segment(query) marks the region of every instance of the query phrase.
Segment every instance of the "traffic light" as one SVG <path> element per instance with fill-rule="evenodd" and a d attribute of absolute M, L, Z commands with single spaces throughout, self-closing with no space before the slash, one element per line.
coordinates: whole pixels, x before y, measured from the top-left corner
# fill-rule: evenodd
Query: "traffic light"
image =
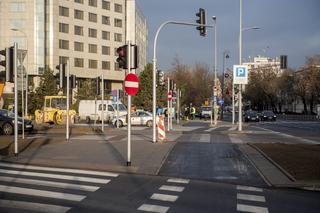
<path fill-rule="evenodd" d="M 162 70 L 158 70 L 157 73 L 157 77 L 158 83 L 156 83 L 160 86 L 164 86 L 165 84 L 164 72 Z"/>
<path fill-rule="evenodd" d="M 128 45 L 124 45 L 122 46 L 118 48 L 117 47 L 118 58 L 116 60 L 119 65 L 119 67 L 124 69 L 128 69 Z"/>
<path fill-rule="evenodd" d="M 96 77 L 96 95 L 100 95 L 100 91 L 101 91 L 100 87 L 101 79 L 100 77 Z"/>
<path fill-rule="evenodd" d="M 196 14 L 197 18 L 198 17 L 200 18 L 196 20 L 197 23 L 203 26 L 199 26 L 198 25 L 197 30 L 199 30 L 200 34 L 200 36 L 206 36 L 206 29 L 205 24 L 206 26 L 205 10 L 203 8 L 199 8 L 199 12 L 197 13 Z"/>
<path fill-rule="evenodd" d="M 70 75 L 70 88 L 76 88 L 77 85 L 76 80 L 76 75 L 72 75 L 74 74 Z"/>
<path fill-rule="evenodd" d="M 56 66 L 56 69 L 60 71 L 56 74 L 58 74 L 57 76 L 59 80 L 58 83 L 59 81 L 59 87 L 62 88 L 64 87 L 65 81 L 65 68 L 66 64 L 60 64 Z"/>
<path fill-rule="evenodd" d="M 287 55 L 281 55 L 280 58 L 280 69 L 287 69 Z"/>
<path fill-rule="evenodd" d="M 13 75 L 14 77 L 14 48 L 12 47 L 10 47 L 0 51 L 0 55 L 4 56 L 5 58 L 4 60 L 0 60 L 0 66 L 3 66 L 5 68 L 6 74 L 6 81 L 9 82 L 14 82 Z"/>
<path fill-rule="evenodd" d="M 138 49 L 137 45 L 131 45 L 131 69 L 135 69 L 138 68 Z"/>

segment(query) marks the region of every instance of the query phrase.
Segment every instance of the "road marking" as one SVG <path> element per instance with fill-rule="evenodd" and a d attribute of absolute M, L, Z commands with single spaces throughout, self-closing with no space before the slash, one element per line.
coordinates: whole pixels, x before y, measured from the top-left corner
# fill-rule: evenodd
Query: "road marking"
<path fill-rule="evenodd" d="M 265 197 L 263 196 L 253 195 L 247 194 L 237 193 L 237 199 L 244 200 L 252 201 L 261 202 L 266 202 Z"/>
<path fill-rule="evenodd" d="M 63 206 L 47 204 L 28 202 L 22 201 L 18 201 L 6 200 L 0 199 L 0 206 L 3 207 L 17 209 L 21 209 L 27 211 L 37 212 L 56 213 L 64 213 L 70 210 L 72 208 Z"/>
<path fill-rule="evenodd" d="M 88 191 L 93 192 L 99 189 L 99 187 L 86 185 L 73 184 L 69 183 L 55 182 L 51 181 L 37 180 L 21 178 L 14 177 L 10 177 L 0 176 L 0 181 L 8 182 L 13 183 L 20 183 L 33 185 L 44 186 L 54 187 L 58 188 L 67 189 L 77 190 Z"/>
<path fill-rule="evenodd" d="M 181 192 L 183 191 L 185 187 L 178 186 L 174 186 L 164 185 L 159 188 L 161 190 L 172 191 L 177 192 Z"/>
<path fill-rule="evenodd" d="M 203 142 L 210 143 L 210 139 L 211 135 L 209 134 L 200 134 L 200 137 L 199 142 Z"/>
<path fill-rule="evenodd" d="M 236 144 L 243 144 L 244 143 L 243 138 L 242 140 L 239 136 L 235 137 L 229 134 L 230 135 L 228 135 L 231 142 L 231 143 Z"/>
<path fill-rule="evenodd" d="M 228 131 L 233 131 L 237 130 L 238 126 L 234 126 L 230 128 L 229 127 Z"/>
<path fill-rule="evenodd" d="M 263 189 L 249 186 L 242 186 L 238 185 L 237 188 L 237 190 L 254 191 L 257 192 L 263 192 Z"/>
<path fill-rule="evenodd" d="M 156 205 L 145 204 L 141 205 L 138 209 L 138 210 L 151 212 L 162 213 L 166 213 L 169 209 L 169 207 L 165 206 Z"/>
<path fill-rule="evenodd" d="M 74 201 L 79 201 L 83 200 L 86 196 L 78 195 L 67 193 L 54 192 L 43 190 L 30 189 L 26 188 L 9 186 L 4 185 L 0 185 L 0 190 L 1 192 L 10 193 L 21 194 L 31 196 L 43 197 L 59 199 Z"/>
<path fill-rule="evenodd" d="M 187 179 L 175 178 L 171 178 L 167 180 L 167 182 L 178 183 L 187 184 L 191 181 Z"/>
<path fill-rule="evenodd" d="M 214 127 L 210 128 L 206 130 L 203 131 L 207 132 L 210 132 L 218 128 L 219 127 Z"/>
<path fill-rule="evenodd" d="M 269 213 L 268 210 L 268 208 L 256 206 L 248 205 L 241 204 L 237 204 L 237 211 L 247 212 L 256 213 Z"/>
<path fill-rule="evenodd" d="M 62 175 L 50 174 L 33 172 L 19 171 L 10 170 L 6 170 L 0 169 L 0 173 L 10 174 L 19 175 L 31 176 L 42 177 L 53 178 L 58 179 L 69 180 L 86 182 L 99 183 L 105 184 L 109 182 L 111 180 L 107 179 L 103 179 L 84 177 L 74 176 L 66 175 Z"/>
<path fill-rule="evenodd" d="M 45 171 L 51 171 L 58 172 L 71 173 L 84 174 L 100 176 L 106 176 L 117 177 L 118 175 L 118 174 L 110 172 L 91 171 L 89 170 L 72 169 L 60 168 L 47 167 L 37 166 L 28 165 L 18 164 L 4 163 L 0 163 L 0 166 L 5 167 L 14 168 L 27 169 L 31 169 Z"/>
<path fill-rule="evenodd" d="M 151 199 L 163 201 L 167 201 L 174 202 L 178 199 L 178 196 L 173 195 L 169 195 L 165 194 L 154 193 L 150 198 Z"/>

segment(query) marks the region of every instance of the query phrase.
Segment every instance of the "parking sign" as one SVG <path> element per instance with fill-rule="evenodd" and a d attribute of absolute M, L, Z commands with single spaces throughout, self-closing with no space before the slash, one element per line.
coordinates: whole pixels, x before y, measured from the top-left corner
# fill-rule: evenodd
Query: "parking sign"
<path fill-rule="evenodd" d="M 236 84 L 247 84 L 248 82 L 248 70 L 247 66 L 243 65 L 234 65 L 233 68 L 233 83 Z"/>

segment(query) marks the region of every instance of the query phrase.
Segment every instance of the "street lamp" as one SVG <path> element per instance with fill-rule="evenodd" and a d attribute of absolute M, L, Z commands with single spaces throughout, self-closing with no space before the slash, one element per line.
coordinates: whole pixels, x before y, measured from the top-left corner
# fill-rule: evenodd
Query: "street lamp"
<path fill-rule="evenodd" d="M 217 123 L 217 109 L 216 111 L 217 103 L 217 90 L 216 92 L 217 86 L 217 69 L 216 71 L 217 63 L 217 31 L 216 16 L 212 16 L 212 17 L 214 24 L 215 33 L 214 38 L 214 43 L 215 47 L 214 54 L 214 67 L 213 65 L 214 73 L 214 97 L 213 104 L 214 120 L 214 124 L 216 127 Z M 211 126 L 212 124 L 212 115 L 211 117 Z"/>
<path fill-rule="evenodd" d="M 256 29 L 260 29 L 259 27 L 255 27 L 243 28 L 242 25 L 242 12 L 243 0 L 240 0 L 240 22 L 239 45 L 239 65 L 242 65 L 242 32 L 247 30 Z M 239 84 L 239 113 L 239 124 L 238 131 L 242 131 L 242 84 Z"/>
<path fill-rule="evenodd" d="M 28 52 L 27 53 L 27 57 L 26 74 L 26 79 L 25 92 L 26 90 L 25 99 L 25 116 L 28 116 L 28 86 L 29 88 L 28 83 Z M 10 30 L 22 33 L 25 36 L 26 40 L 26 50 L 28 51 L 28 39 L 27 34 L 23 31 L 17 28 L 13 28 Z M 24 81 L 23 78 L 24 73 L 22 76 L 22 82 Z M 22 99 L 22 106 L 23 104 L 23 98 Z M 22 95 L 23 93 L 23 88 L 22 90 Z M 23 95 L 21 96 L 23 97 Z"/>

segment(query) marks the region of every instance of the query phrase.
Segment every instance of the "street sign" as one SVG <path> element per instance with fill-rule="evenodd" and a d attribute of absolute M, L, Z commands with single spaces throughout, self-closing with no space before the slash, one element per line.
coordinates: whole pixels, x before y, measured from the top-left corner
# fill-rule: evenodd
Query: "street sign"
<path fill-rule="evenodd" d="M 137 76 L 138 75 L 132 74 L 134 73 L 129 73 L 125 78 L 124 87 L 125 85 L 125 90 L 128 95 L 135 95 L 139 90 L 139 80 Z"/>
<path fill-rule="evenodd" d="M 172 100 L 172 92 L 171 89 L 168 93 L 168 98 L 167 96 L 169 102 L 170 101 Z"/>
<path fill-rule="evenodd" d="M 222 99 L 220 99 L 219 102 L 220 105 L 223 105 L 224 104 L 224 100 Z"/>
<path fill-rule="evenodd" d="M 248 67 L 245 65 L 234 65 L 233 68 L 233 84 L 247 84 L 248 82 Z"/>

